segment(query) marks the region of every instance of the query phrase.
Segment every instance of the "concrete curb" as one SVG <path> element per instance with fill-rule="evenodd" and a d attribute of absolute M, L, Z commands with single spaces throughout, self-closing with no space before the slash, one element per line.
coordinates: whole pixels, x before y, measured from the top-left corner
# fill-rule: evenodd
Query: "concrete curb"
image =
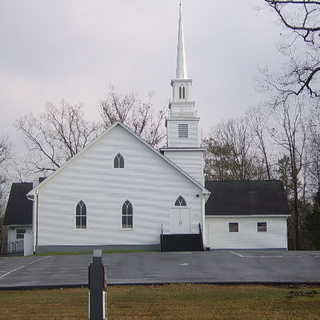
<path fill-rule="evenodd" d="M 314 281 L 185 281 L 156 281 L 144 282 L 140 281 L 136 282 L 111 282 L 106 284 L 109 286 L 158 286 L 174 284 L 183 284 L 206 285 L 219 285 L 223 286 L 234 285 L 247 285 L 251 286 L 253 285 L 276 286 L 294 286 L 298 285 L 319 286 L 320 284 L 320 280 Z M 21 290 L 41 290 L 78 288 L 88 288 L 88 283 L 80 283 L 78 284 L 66 284 L 44 285 L 17 286 L 0 286 L 0 291 Z"/>

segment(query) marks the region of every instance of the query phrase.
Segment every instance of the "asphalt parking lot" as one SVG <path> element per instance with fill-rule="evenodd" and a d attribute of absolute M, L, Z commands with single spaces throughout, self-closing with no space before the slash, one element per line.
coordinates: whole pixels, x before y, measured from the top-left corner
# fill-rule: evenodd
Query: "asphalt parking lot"
<path fill-rule="evenodd" d="M 219 283 L 246 283 L 281 284 L 293 283 L 320 284 L 320 252 L 302 251 L 259 251 L 228 250 L 224 251 L 162 253 L 158 252 L 108 254 L 103 256 L 103 262 L 105 266 L 107 283 L 111 285 L 138 284 L 189 283 Z M 87 286 L 88 265 L 93 257 L 86 255 L 61 255 L 63 256 L 27 257 L 0 257 L 0 289 L 20 288 Z"/>

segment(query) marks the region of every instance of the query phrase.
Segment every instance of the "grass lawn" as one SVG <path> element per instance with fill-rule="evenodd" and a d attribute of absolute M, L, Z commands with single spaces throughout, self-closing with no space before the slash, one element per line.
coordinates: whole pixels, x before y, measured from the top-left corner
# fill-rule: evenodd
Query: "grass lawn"
<path fill-rule="evenodd" d="M 196 319 L 261 320 L 313 320 L 320 319 L 320 288 L 312 287 L 281 288 L 264 286 L 222 286 L 200 285 L 167 285 L 163 286 L 136 286 L 108 287 L 108 319 L 132 320 L 137 319 L 141 320 L 150 319 Z M 60 290 L 23 291 L 0 291 L 0 319 L 11 319 L 15 320 L 22 319 L 87 319 L 87 289 L 62 289 Z"/>

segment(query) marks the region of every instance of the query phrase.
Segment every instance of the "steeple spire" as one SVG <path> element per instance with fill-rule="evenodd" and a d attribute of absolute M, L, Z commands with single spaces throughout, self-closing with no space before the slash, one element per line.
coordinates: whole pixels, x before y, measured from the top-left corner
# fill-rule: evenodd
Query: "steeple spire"
<path fill-rule="evenodd" d="M 176 79 L 186 79 L 188 78 L 187 73 L 186 62 L 186 58 L 184 44 L 183 21 L 182 23 L 182 1 L 180 0 L 179 9 L 179 16 L 178 35 L 177 56 Z"/>

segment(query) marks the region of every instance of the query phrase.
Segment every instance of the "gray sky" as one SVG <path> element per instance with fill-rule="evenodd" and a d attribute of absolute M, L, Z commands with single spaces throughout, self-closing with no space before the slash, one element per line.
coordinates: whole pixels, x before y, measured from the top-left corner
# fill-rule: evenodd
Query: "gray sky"
<path fill-rule="evenodd" d="M 22 115 L 32 112 L 36 114 L 43 110 L 46 102 L 59 103 L 63 98 L 72 103 L 82 103 L 88 119 L 99 119 L 98 105 L 112 84 L 121 93 L 136 92 L 142 99 L 150 92 L 154 92 L 153 105 L 160 107 L 168 104 L 171 92 L 170 81 L 175 74 L 178 10 L 178 0 L 94 0 L 90 1 L 84 0 L 0 0 L 0 134 L 10 135 L 13 145 L 20 146 L 22 140 L 13 127 L 14 121 Z M 278 52 L 281 28 L 275 15 L 265 7 L 262 0 L 223 1 L 203 0 L 183 0 L 183 13 L 188 72 L 194 83 L 193 91 L 204 132 L 221 120 L 240 115 L 248 108 L 261 102 L 263 97 L 255 90 L 256 80 L 259 76 L 258 67 L 269 65 L 276 69 L 280 67 L 281 58 Z"/>

